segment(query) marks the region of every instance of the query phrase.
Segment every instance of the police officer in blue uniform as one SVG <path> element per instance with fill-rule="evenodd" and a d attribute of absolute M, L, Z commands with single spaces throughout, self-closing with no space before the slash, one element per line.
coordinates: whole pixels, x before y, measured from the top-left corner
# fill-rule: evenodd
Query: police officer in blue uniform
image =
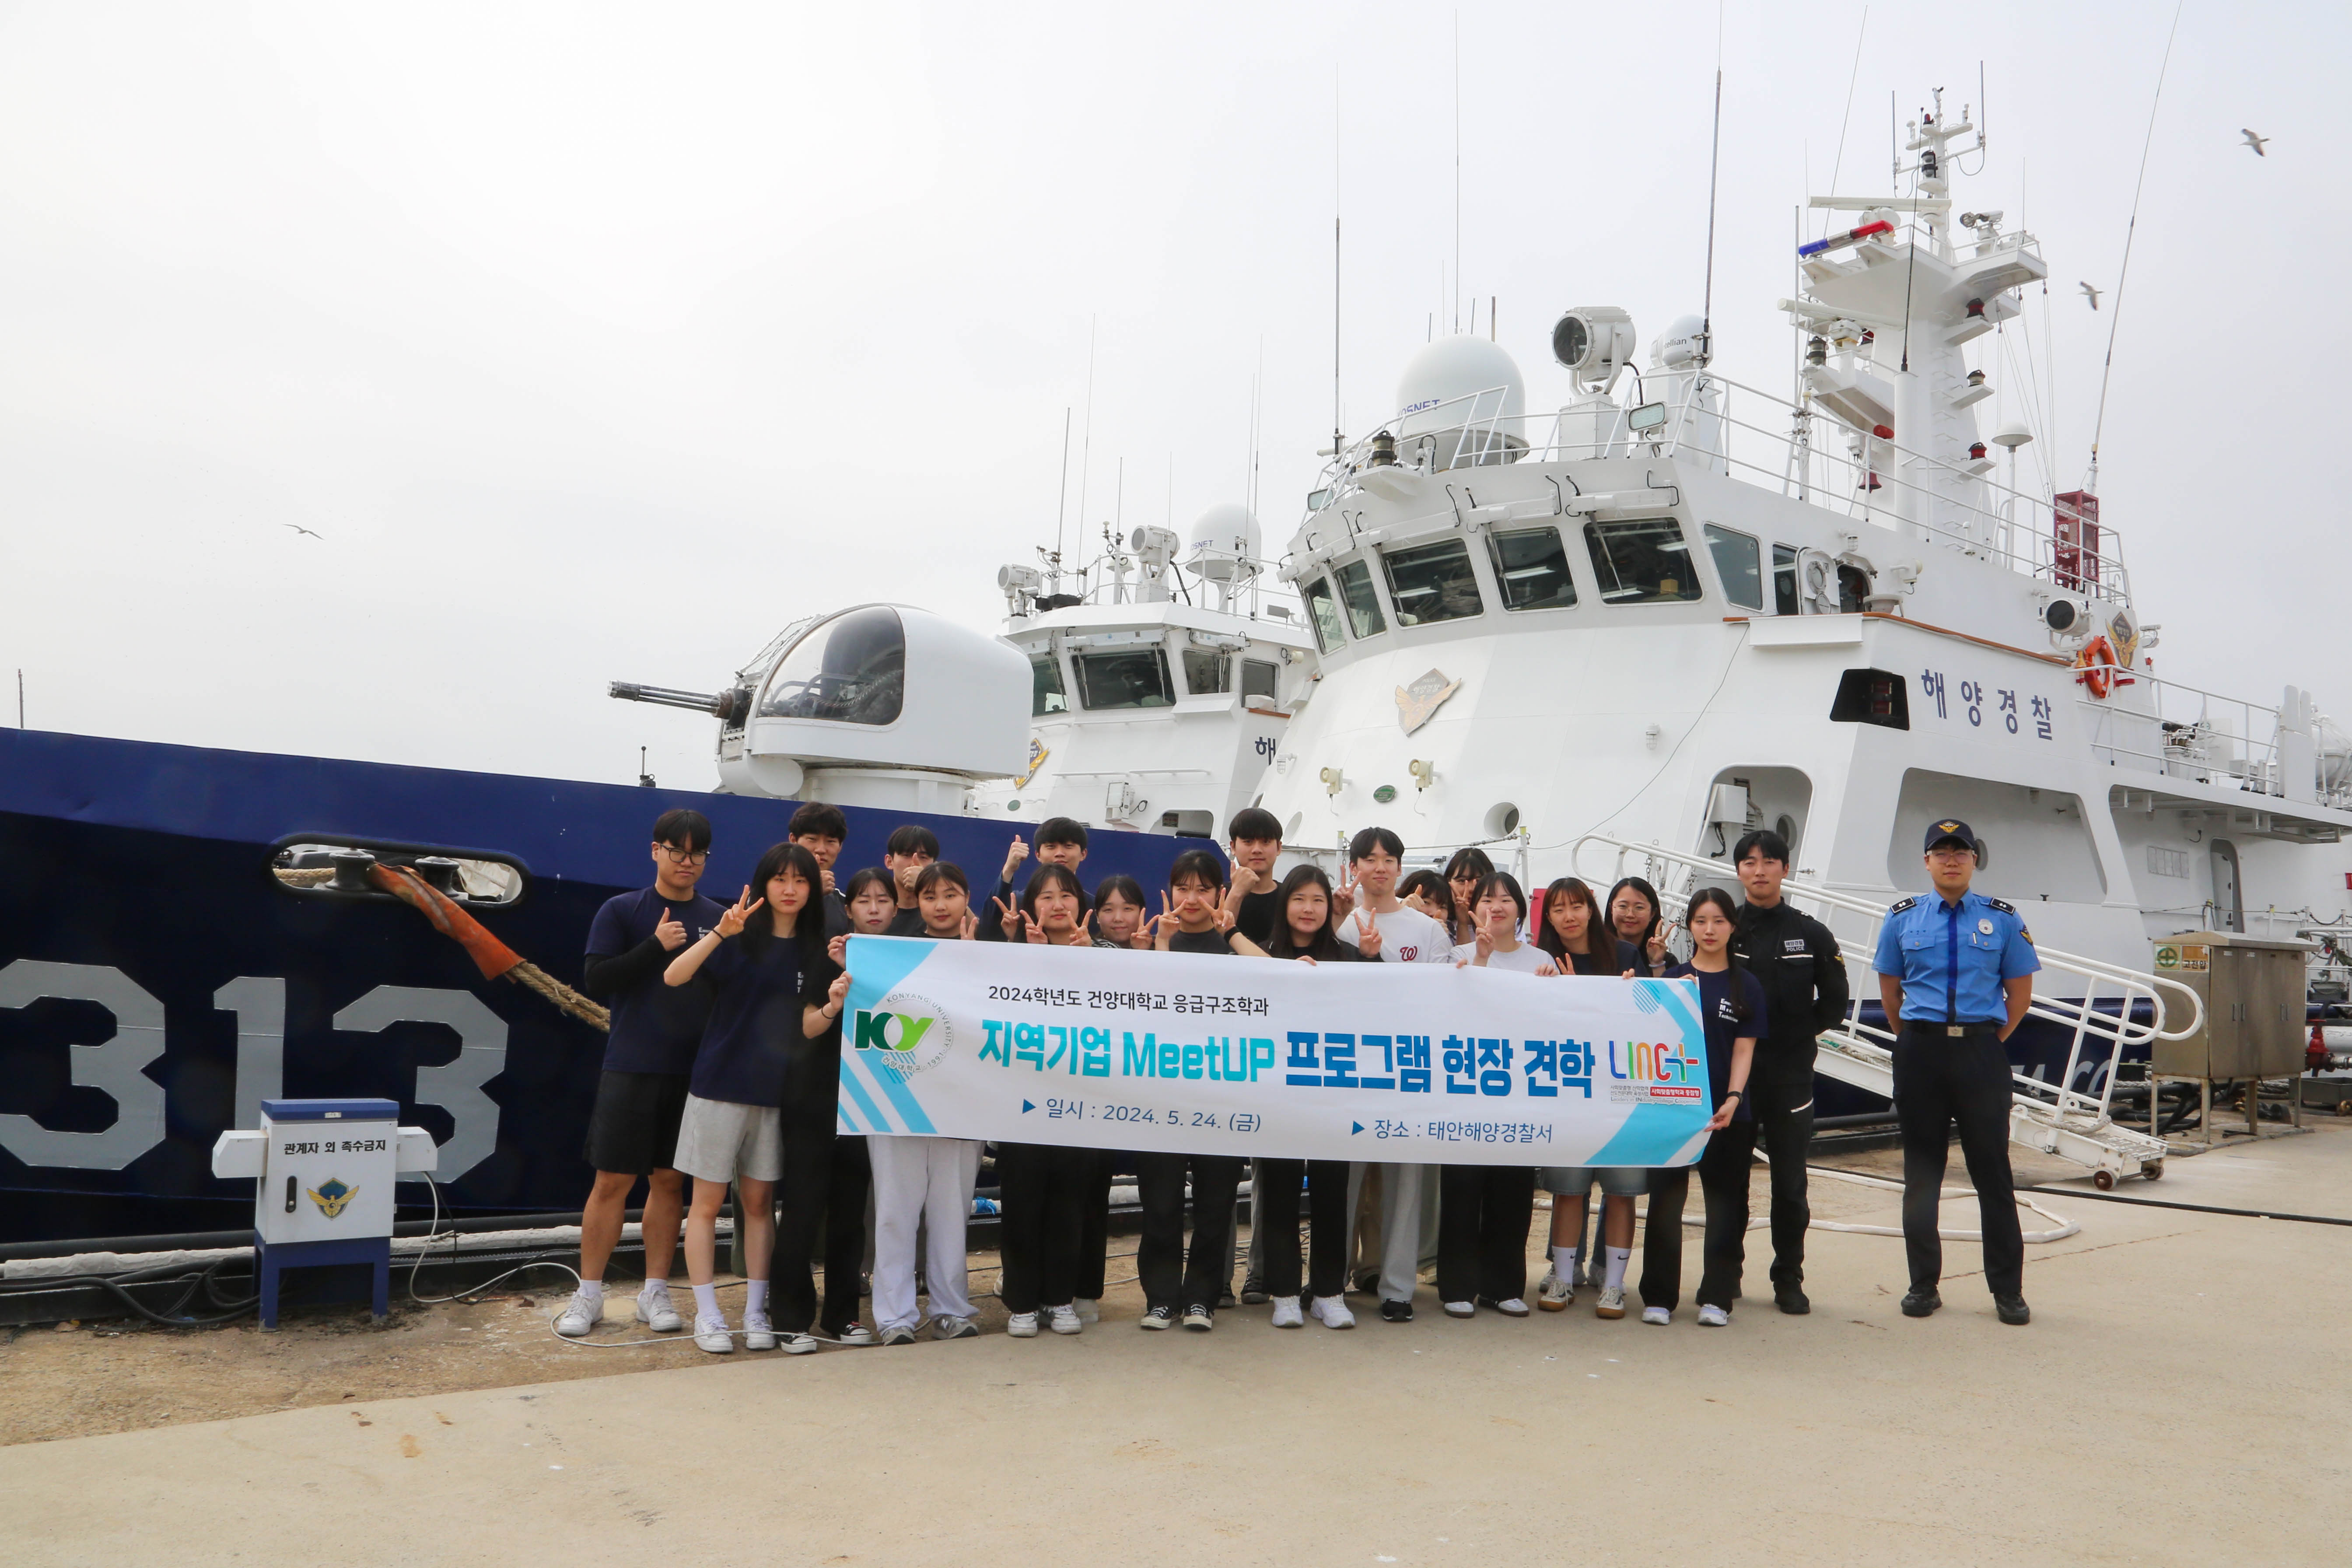
<path fill-rule="evenodd" d="M 1948 818 L 1931 824 L 1926 835 L 1925 865 L 1936 891 L 1894 904 L 1884 921 L 1874 961 L 1886 1017 L 1901 1031 L 1894 1050 L 1895 1097 L 1904 1152 L 1904 1226 L 1911 1286 L 1901 1305 L 1906 1316 L 1924 1319 L 1940 1307 L 1939 1195 L 1954 1126 L 1979 1202 L 1985 1278 L 2003 1324 L 2024 1325 L 2031 1314 L 2021 1294 L 2022 1245 L 2008 1150 L 2012 1089 L 2005 1041 L 2027 1013 L 2039 961 L 2023 920 L 2010 904 L 1969 890 L 1979 857 L 1979 843 L 1966 823 Z"/>

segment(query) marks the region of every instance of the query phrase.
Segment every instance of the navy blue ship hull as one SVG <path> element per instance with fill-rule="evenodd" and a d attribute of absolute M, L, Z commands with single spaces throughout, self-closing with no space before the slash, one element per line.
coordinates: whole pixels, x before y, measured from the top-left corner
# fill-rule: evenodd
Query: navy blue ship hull
<path fill-rule="evenodd" d="M 442 1205 L 463 1215 L 577 1211 L 592 1175 L 581 1156 L 604 1037 L 512 983 L 485 981 L 461 949 L 397 901 L 306 896 L 279 885 L 270 861 L 289 842 L 397 844 L 513 861 L 527 878 L 517 903 L 475 910 L 482 924 L 530 962 L 576 987 L 590 920 L 605 899 L 647 882 L 649 826 L 660 811 L 685 805 L 710 816 L 716 840 L 703 890 L 730 899 L 764 847 L 782 837 L 793 803 L 0 730 L 0 1242 L 230 1230 L 251 1223 L 251 1184 L 210 1175 L 211 1145 L 262 1097 L 386 1097 L 443 1144 Z M 985 888 L 1006 849 L 1003 824 L 852 808 L 843 870 L 877 862 L 891 827 L 918 821 Z M 1087 859 L 1087 879 L 1122 870 L 1154 887 L 1186 840 L 1102 833 Z M 404 1218 L 422 1215 L 429 1194 L 421 1184 L 402 1188 Z"/>

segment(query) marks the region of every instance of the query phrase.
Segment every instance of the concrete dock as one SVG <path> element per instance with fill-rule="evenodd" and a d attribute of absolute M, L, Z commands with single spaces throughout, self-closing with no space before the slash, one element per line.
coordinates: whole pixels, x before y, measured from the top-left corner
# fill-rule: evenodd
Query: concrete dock
<path fill-rule="evenodd" d="M 2100 1201 L 2084 1194 L 2038 1197 L 2081 1233 L 2027 1251 L 2032 1327 L 1997 1323 L 1970 1244 L 1948 1244 L 1944 1312 L 1906 1321 L 1899 1240 L 1815 1231 L 1809 1318 L 1780 1316 L 1766 1295 L 1764 1233 L 1751 1235 L 1748 1296 L 1727 1330 L 1697 1328 L 1687 1300 L 1670 1328 L 1595 1320 L 1587 1292 L 1567 1314 L 1448 1321 L 1424 1287 L 1417 1322 L 1276 1332 L 1261 1306 L 1223 1313 L 1213 1334 L 1138 1333 L 1131 1287 L 1085 1335 L 719 1359 L 664 1349 L 657 1371 L 330 1406 L 9 1447 L 0 1468 L 0 1521 L 14 1565 L 669 1561 L 933 1564 L 1087 1552 L 1092 1560 L 1278 1564 L 1696 1563 L 2338 1563 L 2346 1562 L 2352 1226 Z M 2128 1182 L 2114 1197 L 2352 1219 L 2352 1127 L 2320 1119 L 2312 1132 L 2171 1162 L 2161 1183 Z M 1894 1195 L 1815 1183 L 1820 1216 L 1894 1224 Z M 1948 1225 L 1974 1225 L 1973 1200 L 1947 1203 Z"/>

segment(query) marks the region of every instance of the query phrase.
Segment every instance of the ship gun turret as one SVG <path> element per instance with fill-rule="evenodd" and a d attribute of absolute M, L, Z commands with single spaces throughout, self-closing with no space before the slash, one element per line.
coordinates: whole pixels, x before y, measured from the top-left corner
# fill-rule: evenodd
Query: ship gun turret
<path fill-rule="evenodd" d="M 608 694 L 612 699 L 678 708 L 709 714 L 730 726 L 740 727 L 750 710 L 752 689 L 741 685 L 719 693 L 704 693 L 630 682 L 614 681 L 609 684 Z"/>

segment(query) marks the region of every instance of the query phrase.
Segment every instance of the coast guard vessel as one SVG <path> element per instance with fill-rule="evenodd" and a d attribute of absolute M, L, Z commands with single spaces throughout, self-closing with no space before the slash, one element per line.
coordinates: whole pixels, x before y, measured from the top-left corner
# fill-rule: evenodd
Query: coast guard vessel
<path fill-rule="evenodd" d="M 1713 367 L 1706 322 L 1688 317 L 1654 337 L 1637 369 L 1635 324 L 1622 309 L 1578 308 L 1559 317 L 1550 345 L 1575 394 L 1555 411 L 1531 415 L 1518 366 L 1497 343 L 1460 336 L 1433 342 L 1404 368 L 1392 416 L 1340 452 L 1324 474 L 1279 568 L 1301 593 L 1322 677 L 1290 724 L 1263 795 L 1294 848 L 1331 858 L 1355 827 L 1383 822 L 1432 858 L 1478 843 L 1529 879 L 1648 873 L 1675 907 L 1700 883 L 1729 883 L 1728 849 L 1748 828 L 1777 827 L 1793 847 L 1800 900 L 1839 931 L 1863 1003 L 1823 1071 L 1885 1093 L 1885 1033 L 1868 969 L 1878 911 L 1920 885 L 1924 827 L 1946 816 L 1971 823 L 1988 847 L 1977 887 L 2021 909 L 2048 960 L 2034 1018 L 2012 1041 L 2023 1090 L 2044 1108 L 2027 1135 L 2116 1175 L 2160 1171 L 2161 1145 L 2115 1131 L 2106 1112 L 2116 1061 L 2195 1025 L 2197 1000 L 2153 970 L 2152 938 L 2197 928 L 2245 931 L 2251 910 L 2302 908 L 2347 864 L 2336 843 L 2352 825 L 2352 749 L 2294 684 L 2273 701 L 2226 698 L 2156 674 L 2121 536 L 2094 491 L 2024 494 L 1999 464 L 2032 430 L 1979 424 L 2001 362 L 1990 350 L 2047 268 L 2039 241 L 1993 211 L 1955 211 L 1948 173 L 1982 138 L 1937 107 L 1911 123 L 1905 197 L 1813 197 L 1834 231 L 1801 248 L 1802 293 L 1778 302 L 1804 336 L 1795 399 L 1735 382 Z"/>

